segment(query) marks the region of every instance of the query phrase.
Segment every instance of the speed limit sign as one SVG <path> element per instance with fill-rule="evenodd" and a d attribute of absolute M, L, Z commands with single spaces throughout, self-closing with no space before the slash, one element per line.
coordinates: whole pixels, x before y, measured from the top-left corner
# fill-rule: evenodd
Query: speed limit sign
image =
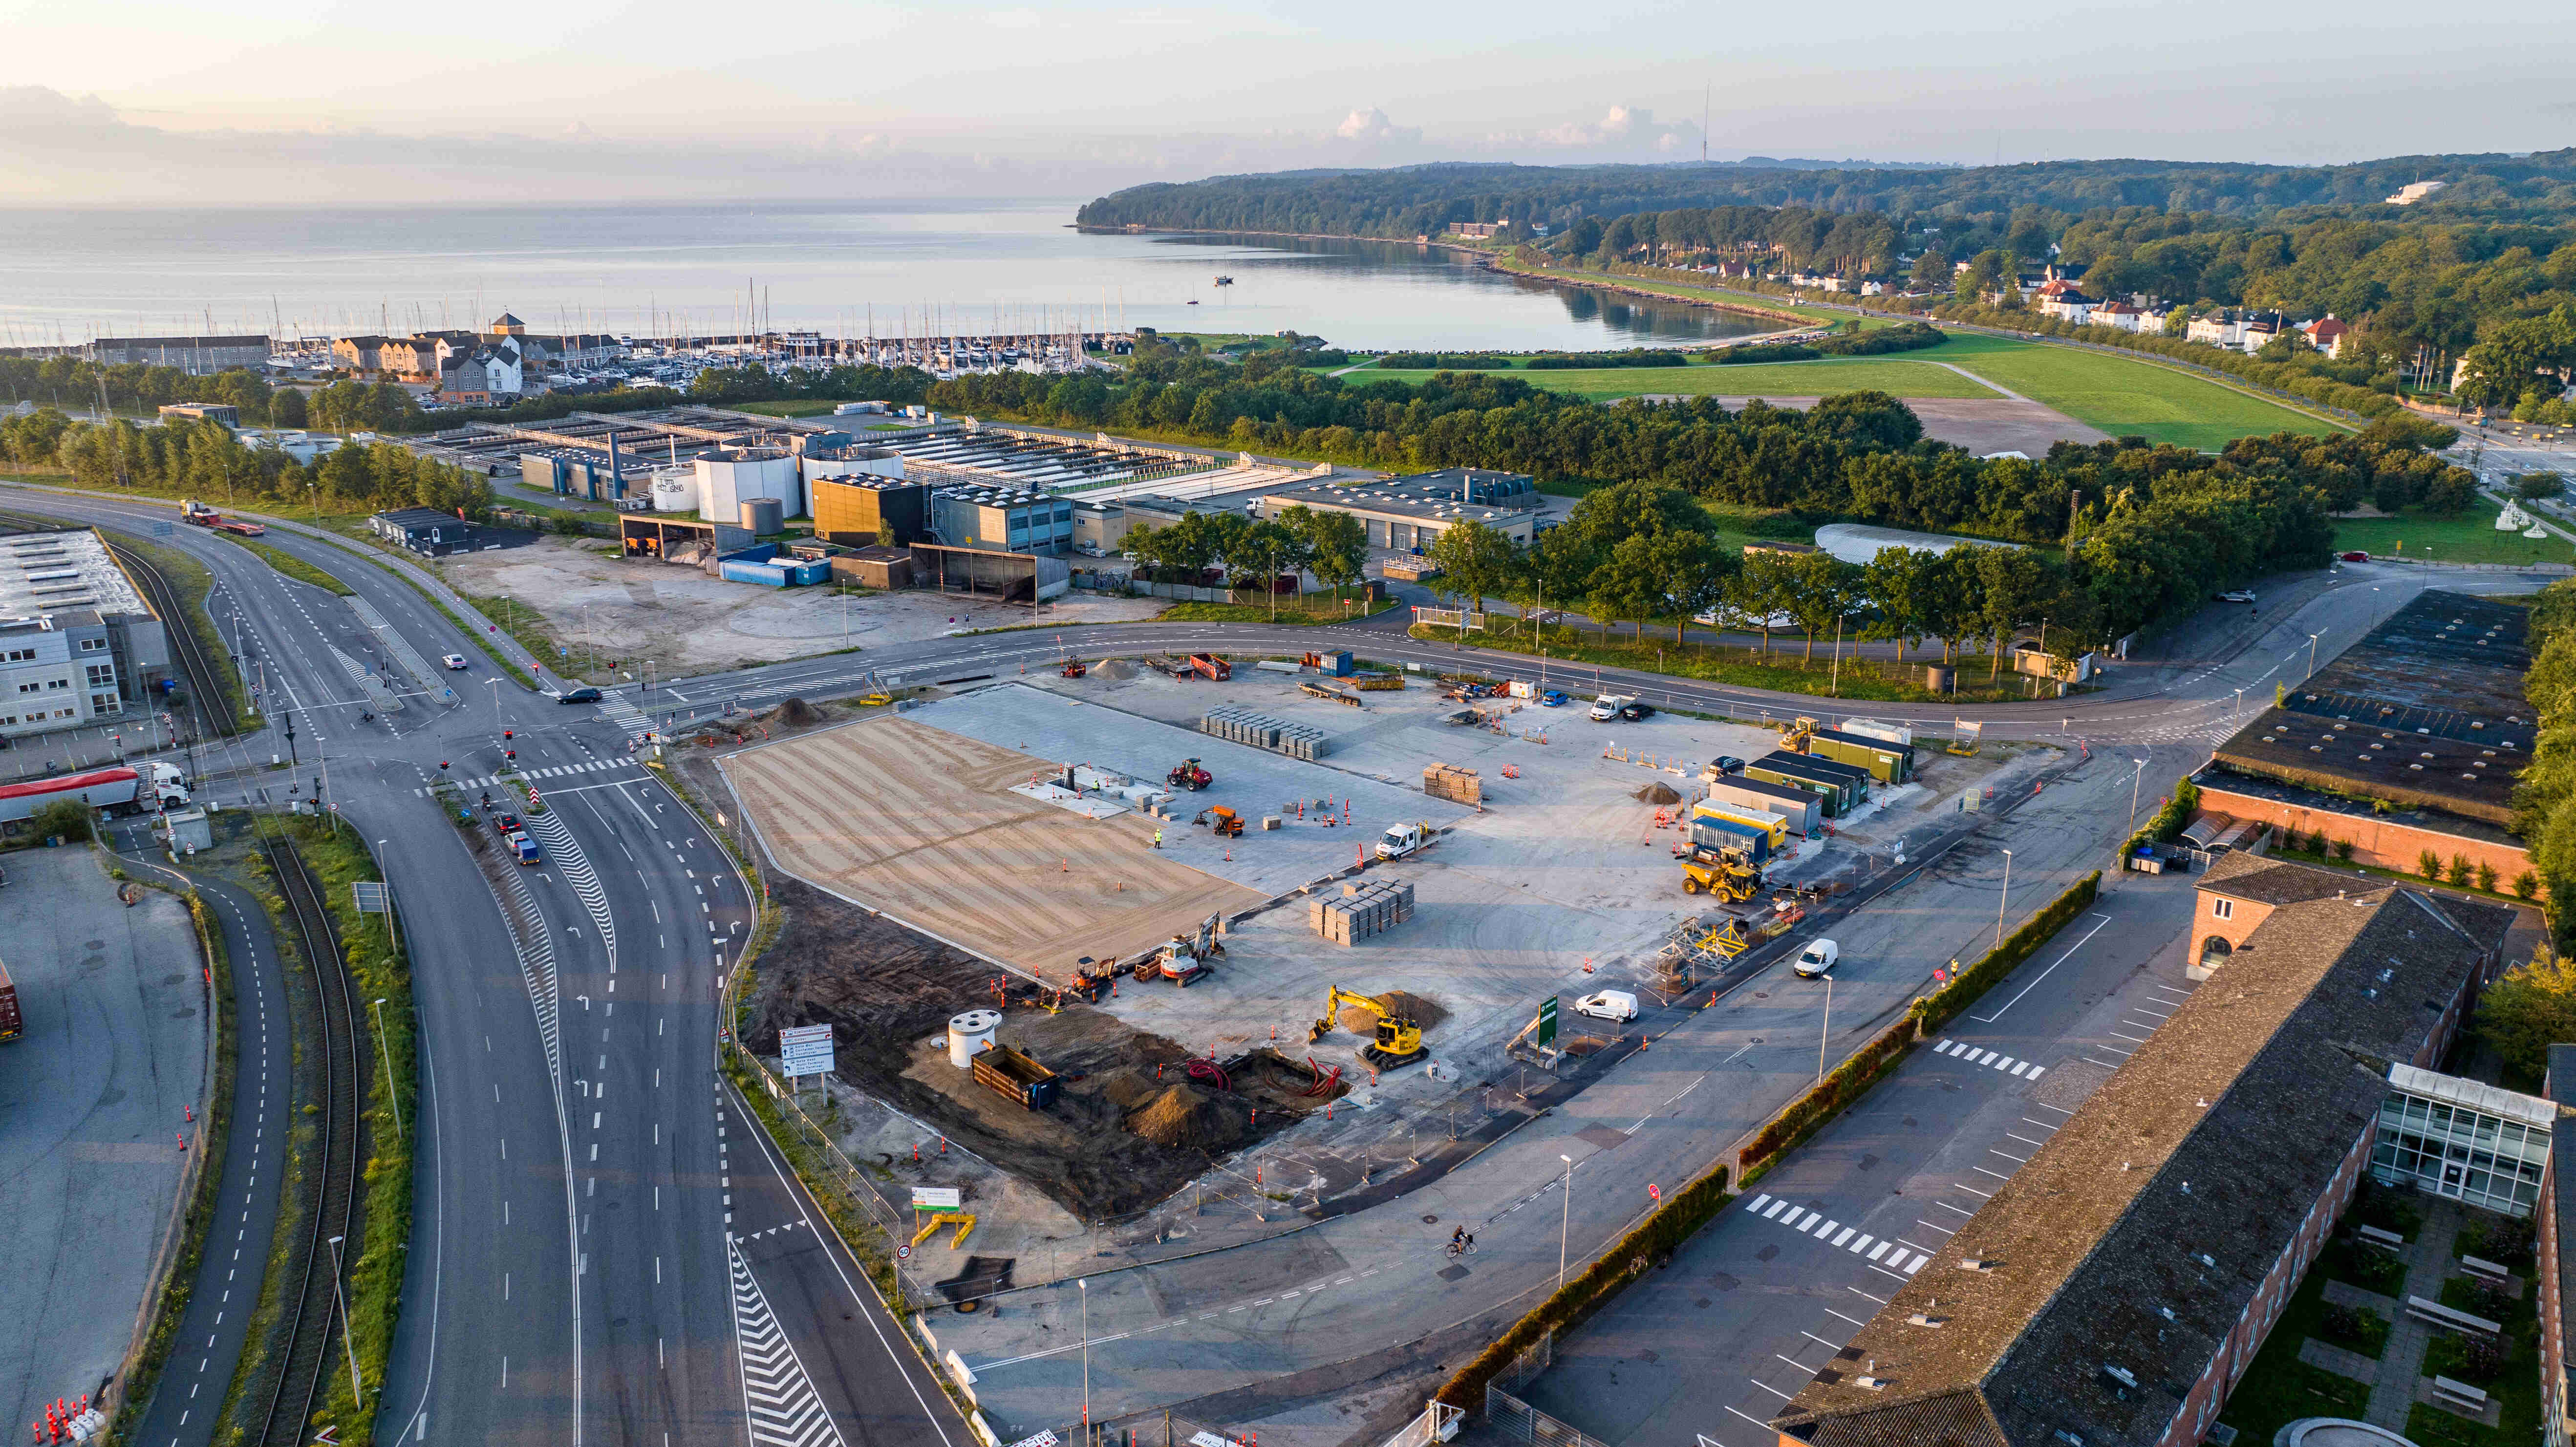
<path fill-rule="evenodd" d="M 912 1251 L 912 1247 L 908 1244 L 899 1244 L 896 1253 L 899 1259 L 908 1259 Z"/>
<path fill-rule="evenodd" d="M 1650 1199 L 1660 1201 L 1660 1192 L 1659 1185 L 1650 1182 L 1647 1188 Z"/>

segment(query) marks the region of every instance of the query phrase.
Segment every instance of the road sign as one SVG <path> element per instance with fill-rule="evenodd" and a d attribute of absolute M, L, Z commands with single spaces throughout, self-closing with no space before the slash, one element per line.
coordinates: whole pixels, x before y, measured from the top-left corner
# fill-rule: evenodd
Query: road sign
<path fill-rule="evenodd" d="M 354 908 L 364 913 L 383 913 L 386 909 L 386 887 L 382 882 L 352 881 Z"/>
<path fill-rule="evenodd" d="M 1551 1046 L 1557 1035 L 1557 1024 L 1559 997 L 1550 995 L 1539 1007 L 1535 1043 L 1539 1048 Z"/>
<path fill-rule="evenodd" d="M 781 1068 L 787 1075 L 828 1074 L 834 1070 L 834 1051 L 832 1028 L 829 1023 L 780 1030 Z"/>
<path fill-rule="evenodd" d="M 913 1209 L 917 1211 L 942 1212 L 951 1212 L 963 1209 L 960 1189 L 916 1186 L 911 1189 Z"/>
<path fill-rule="evenodd" d="M 913 1250 L 909 1243 L 898 1244 L 897 1255 L 899 1260 L 908 1259 Z"/>
<path fill-rule="evenodd" d="M 1660 1201 L 1660 1192 L 1659 1185 L 1654 1183 L 1650 1183 L 1647 1188 L 1651 1200 Z"/>

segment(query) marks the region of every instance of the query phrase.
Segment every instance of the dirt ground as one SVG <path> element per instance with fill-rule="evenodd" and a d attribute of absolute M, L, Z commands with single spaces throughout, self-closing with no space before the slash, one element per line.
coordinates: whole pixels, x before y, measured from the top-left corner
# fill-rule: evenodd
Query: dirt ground
<path fill-rule="evenodd" d="M 558 641 L 620 659 L 652 658 L 666 676 L 935 637 L 968 629 L 1031 622 L 1028 608 L 1007 608 L 994 600 L 921 592 L 857 592 L 846 598 L 829 588 L 776 589 L 724 581 L 690 567 L 621 558 L 597 540 L 545 535 L 525 547 L 458 555 L 435 564 L 450 586 L 481 596 L 506 595 L 542 615 Z M 1045 603 L 1038 620 L 1055 624 L 1149 619 L 1167 605 L 1159 600 L 1082 596 Z"/>
<path fill-rule="evenodd" d="M 931 933 L 1061 982 L 1078 956 L 1132 956 L 1198 924 L 1210 914 L 1231 915 L 1263 902 L 1260 894 L 1188 867 L 1150 846 L 1156 822 L 1131 812 L 1096 821 L 1008 791 L 1009 786 L 1055 772 L 1050 762 L 898 717 L 883 717 L 734 754 L 723 765 L 777 865 L 789 872 L 897 915 Z"/>

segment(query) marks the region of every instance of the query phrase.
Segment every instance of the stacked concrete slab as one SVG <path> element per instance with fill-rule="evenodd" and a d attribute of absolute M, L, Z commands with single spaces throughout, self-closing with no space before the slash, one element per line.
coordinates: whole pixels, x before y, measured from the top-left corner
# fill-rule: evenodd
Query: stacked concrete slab
<path fill-rule="evenodd" d="M 1200 732 L 1309 761 L 1317 758 L 1329 750 L 1328 735 L 1312 726 L 1289 722 L 1231 704 L 1207 712 L 1199 722 Z"/>
<path fill-rule="evenodd" d="M 1309 909 L 1310 927 L 1333 943 L 1349 946 L 1411 919 L 1416 895 L 1412 882 L 1378 880 L 1343 884 L 1341 897 L 1313 899 Z"/>

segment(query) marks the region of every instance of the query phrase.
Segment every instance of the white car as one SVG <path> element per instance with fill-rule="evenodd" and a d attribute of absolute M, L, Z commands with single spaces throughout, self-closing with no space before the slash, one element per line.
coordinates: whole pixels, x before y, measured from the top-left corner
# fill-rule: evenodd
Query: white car
<path fill-rule="evenodd" d="M 1622 991 L 1602 991 L 1579 999 L 1574 1006 L 1577 1014 L 1617 1022 L 1634 1020 L 1639 1012 L 1635 995 Z"/>
<path fill-rule="evenodd" d="M 461 654 L 450 653 L 443 656 L 442 661 L 444 667 L 450 670 L 465 670 L 468 666 L 467 661 Z"/>
<path fill-rule="evenodd" d="M 1595 721 L 1608 721 L 1616 717 L 1621 707 L 1632 701 L 1628 697 L 1612 694 L 1605 694 L 1597 697 L 1590 710 L 1590 718 Z"/>
<path fill-rule="evenodd" d="M 1800 954 L 1794 964 L 1795 973 L 1800 977 L 1813 978 L 1821 976 L 1832 970 L 1838 961 L 1839 953 L 1838 943 L 1828 938 L 1820 938 L 1811 942 Z"/>
<path fill-rule="evenodd" d="M 2231 590 L 2217 595 L 2217 602 L 2253 604 L 2257 601 L 2257 596 L 2252 590 Z"/>

